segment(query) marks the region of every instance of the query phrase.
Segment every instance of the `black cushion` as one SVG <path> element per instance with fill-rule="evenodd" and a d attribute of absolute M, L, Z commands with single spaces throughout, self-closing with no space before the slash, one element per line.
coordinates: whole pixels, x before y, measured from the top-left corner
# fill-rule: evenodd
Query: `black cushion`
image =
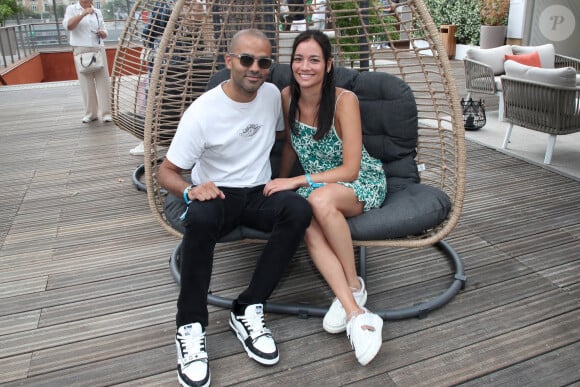
<path fill-rule="evenodd" d="M 365 147 L 372 156 L 381 159 L 387 176 L 387 194 L 383 205 L 347 220 L 354 240 L 373 240 L 392 239 L 421 234 L 438 225 L 447 217 L 451 207 L 449 197 L 440 189 L 420 183 L 420 179 L 415 160 L 418 135 L 418 119 L 415 99 L 409 86 L 399 78 L 382 72 L 361 72 L 345 68 L 336 68 L 336 85 L 354 91 L 359 99 L 363 129 L 363 140 Z M 183 228 L 178 218 L 185 209 L 184 200 L 171 196 L 167 197 L 165 210 L 167 217 L 173 227 L 182 232 Z M 286 64 L 277 64 L 272 67 L 268 81 L 274 83 L 281 89 L 289 83 L 290 75 L 290 66 Z M 243 238 L 267 239 L 267 234 L 240 226 L 221 241 L 231 241 Z M 271 158 L 273 177 L 278 176 L 281 150 L 281 143 L 277 142 L 273 148 Z M 229 78 L 229 70 L 223 69 L 213 75 L 206 88 L 210 89 Z M 303 173 L 298 165 L 292 172 L 297 175 Z"/>

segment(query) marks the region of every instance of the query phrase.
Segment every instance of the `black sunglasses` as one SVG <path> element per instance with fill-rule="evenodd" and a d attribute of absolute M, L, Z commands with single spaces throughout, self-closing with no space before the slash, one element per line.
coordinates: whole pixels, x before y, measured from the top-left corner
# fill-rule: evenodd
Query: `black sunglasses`
<path fill-rule="evenodd" d="M 274 60 L 270 58 L 256 58 L 252 55 L 243 53 L 241 54 L 230 53 L 229 55 L 235 57 L 239 59 L 242 66 L 249 67 L 253 65 L 254 61 L 258 61 L 258 66 L 262 69 L 268 69 L 273 65 Z"/>

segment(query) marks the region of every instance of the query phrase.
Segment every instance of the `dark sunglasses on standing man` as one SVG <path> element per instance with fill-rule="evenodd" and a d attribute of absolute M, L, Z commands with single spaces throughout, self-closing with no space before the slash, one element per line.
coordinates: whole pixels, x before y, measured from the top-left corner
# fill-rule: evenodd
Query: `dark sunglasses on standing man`
<path fill-rule="evenodd" d="M 258 61 L 258 66 L 262 69 L 269 69 L 272 65 L 274 61 L 273 59 L 264 57 L 260 58 L 257 58 L 249 54 L 244 53 L 240 54 L 231 53 L 228 55 L 235 57 L 239 59 L 242 66 L 249 67 L 253 65 L 254 61 Z"/>

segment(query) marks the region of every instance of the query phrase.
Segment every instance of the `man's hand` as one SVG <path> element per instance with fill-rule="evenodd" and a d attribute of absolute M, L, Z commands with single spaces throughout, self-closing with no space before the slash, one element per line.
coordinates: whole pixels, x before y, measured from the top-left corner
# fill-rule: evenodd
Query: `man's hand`
<path fill-rule="evenodd" d="M 205 201 L 212 200 L 218 198 L 225 199 L 225 194 L 212 182 L 207 182 L 200 185 L 193 187 L 188 193 L 188 198 L 191 200 Z"/>

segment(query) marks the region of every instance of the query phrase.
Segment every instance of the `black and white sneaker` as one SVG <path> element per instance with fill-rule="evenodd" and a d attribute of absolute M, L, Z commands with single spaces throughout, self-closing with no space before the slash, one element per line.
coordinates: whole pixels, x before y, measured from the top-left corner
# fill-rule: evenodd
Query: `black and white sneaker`
<path fill-rule="evenodd" d="M 264 365 L 273 365 L 279 362 L 279 354 L 275 342 L 269 329 L 265 327 L 264 321 L 263 308 L 263 304 L 252 304 L 245 308 L 244 314 L 238 315 L 231 313 L 229 323 L 231 327 L 247 352 L 249 357 Z"/>
<path fill-rule="evenodd" d="M 177 331 L 175 342 L 176 342 L 178 363 L 177 370 L 179 383 L 183 386 L 188 386 L 205 387 L 210 385 L 210 374 L 208 360 L 208 356 L 206 350 L 206 336 L 201 324 L 196 323 L 180 326 Z"/>

